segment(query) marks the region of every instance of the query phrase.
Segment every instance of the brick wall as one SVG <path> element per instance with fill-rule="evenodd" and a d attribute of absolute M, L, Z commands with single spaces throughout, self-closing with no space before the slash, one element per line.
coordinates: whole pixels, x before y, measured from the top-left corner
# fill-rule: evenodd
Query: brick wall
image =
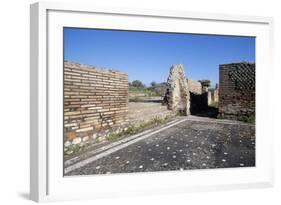
<path fill-rule="evenodd" d="M 94 68 L 94 67 L 66 62 L 64 62 L 64 132 L 65 140 L 71 141 L 75 140 L 79 142 L 83 139 L 88 140 L 88 139 L 97 137 L 96 133 L 102 130 L 107 130 L 113 127 L 121 125 L 126 121 L 128 110 L 128 78 L 127 74 L 107 69 Z"/>
<path fill-rule="evenodd" d="M 219 117 L 223 118 L 234 119 L 240 119 L 247 118 L 255 116 L 255 63 L 246 63 L 237 63 L 220 65 L 220 70 L 219 95 Z"/>

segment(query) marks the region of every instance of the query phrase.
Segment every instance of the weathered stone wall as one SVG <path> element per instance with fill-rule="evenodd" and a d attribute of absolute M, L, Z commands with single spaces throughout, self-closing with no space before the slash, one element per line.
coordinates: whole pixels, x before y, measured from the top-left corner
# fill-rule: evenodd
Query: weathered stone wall
<path fill-rule="evenodd" d="M 219 99 L 219 91 L 218 87 L 210 89 L 208 91 L 208 105 L 215 104 L 213 103 L 218 103 Z"/>
<path fill-rule="evenodd" d="M 79 143 L 79 142 L 98 138 L 97 133 L 102 133 L 103 130 L 107 130 L 122 125 L 126 120 L 128 109 L 128 78 L 127 74 L 107 69 L 103 69 L 66 62 L 64 64 L 64 135 L 66 140 L 75 144 Z"/>
<path fill-rule="evenodd" d="M 212 90 L 209 90 L 208 93 L 208 105 L 212 104 Z"/>
<path fill-rule="evenodd" d="M 167 82 L 167 91 L 164 97 L 163 102 L 168 105 L 168 109 L 173 110 L 182 114 L 186 115 L 193 114 L 197 114 L 206 111 L 208 108 L 208 87 L 211 81 L 207 80 L 199 81 L 195 81 L 190 79 L 186 79 L 183 65 L 173 65 L 170 70 L 170 73 Z"/>
<path fill-rule="evenodd" d="M 166 103 L 168 108 L 169 109 L 180 113 L 184 115 L 189 115 L 190 113 L 190 97 L 187 83 L 184 71 L 184 69 L 183 65 L 179 64 L 177 65 L 173 65 L 170 69 L 170 73 L 167 82 L 167 90 L 164 99 L 164 103 Z"/>
<path fill-rule="evenodd" d="M 199 81 L 195 81 L 190 79 L 187 79 L 187 84 L 190 92 L 194 93 L 195 94 L 202 94 L 202 85 Z"/>
<path fill-rule="evenodd" d="M 255 63 L 248 63 L 242 62 L 244 63 L 237 63 L 220 65 L 220 71 L 219 94 L 219 117 L 223 118 L 234 119 L 242 119 L 253 117 L 255 116 Z"/>

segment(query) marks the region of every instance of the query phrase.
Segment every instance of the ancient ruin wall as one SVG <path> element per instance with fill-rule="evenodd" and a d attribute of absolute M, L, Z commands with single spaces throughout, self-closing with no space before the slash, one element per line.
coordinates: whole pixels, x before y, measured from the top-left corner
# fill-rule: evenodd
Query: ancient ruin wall
<path fill-rule="evenodd" d="M 187 85 L 189 89 L 189 91 L 195 94 L 202 94 L 202 85 L 199 81 L 195 81 L 191 79 L 187 79 Z"/>
<path fill-rule="evenodd" d="M 83 139 L 86 140 L 97 137 L 96 133 L 102 130 L 105 130 L 120 125 L 126 121 L 128 110 L 128 78 L 127 74 L 107 69 L 101 69 L 83 65 L 66 62 L 64 64 L 64 126 L 65 140 L 79 142 Z"/>
<path fill-rule="evenodd" d="M 255 63 L 242 63 L 237 63 L 220 65 L 219 100 L 219 117 L 223 118 L 234 119 L 244 119 L 251 118 L 255 116 Z"/>
<path fill-rule="evenodd" d="M 189 91 L 188 88 L 183 65 L 179 64 L 180 65 L 173 65 L 170 69 L 170 73 L 167 82 L 167 91 L 164 98 L 164 101 L 167 105 L 168 109 L 173 110 L 180 113 L 184 115 L 189 115 L 190 113 Z"/>
<path fill-rule="evenodd" d="M 215 103 L 218 103 L 219 99 L 219 93 L 218 95 L 219 91 L 218 93 L 219 89 L 217 88 L 213 89 L 209 89 L 208 92 L 208 105 L 211 105 Z"/>

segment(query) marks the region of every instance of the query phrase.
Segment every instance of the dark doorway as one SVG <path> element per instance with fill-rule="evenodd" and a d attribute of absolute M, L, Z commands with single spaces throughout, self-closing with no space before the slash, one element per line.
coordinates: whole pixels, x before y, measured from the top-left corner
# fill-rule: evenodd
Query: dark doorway
<path fill-rule="evenodd" d="M 204 117 L 209 117 L 216 118 L 218 114 L 218 110 L 217 108 L 208 106 L 208 94 L 209 93 L 205 92 L 201 94 L 197 94 L 190 92 L 190 111 L 191 115 L 201 116 Z"/>
<path fill-rule="evenodd" d="M 202 112 L 207 111 L 208 107 L 208 93 L 206 92 L 201 94 L 197 94 L 190 92 L 190 113 L 193 115 L 195 115 Z"/>

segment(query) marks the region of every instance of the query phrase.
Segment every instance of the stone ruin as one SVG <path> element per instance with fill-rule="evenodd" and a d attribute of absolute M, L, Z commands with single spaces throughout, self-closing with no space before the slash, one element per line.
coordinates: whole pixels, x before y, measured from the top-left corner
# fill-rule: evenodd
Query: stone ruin
<path fill-rule="evenodd" d="M 121 129 L 126 129 L 128 110 L 128 103 L 129 95 L 127 74 L 109 69 L 102 69 L 68 62 L 64 62 L 64 133 L 65 141 L 69 144 L 75 144 L 92 140 L 104 140 L 106 135 L 110 132 L 119 133 Z M 181 115 L 200 114 L 208 110 L 208 106 L 215 102 L 219 102 L 219 118 L 236 119 L 248 119 L 255 118 L 255 63 L 241 62 L 243 63 L 236 63 L 220 65 L 220 84 L 214 89 L 209 88 L 210 84 L 209 80 L 194 81 L 186 78 L 183 65 L 179 64 L 171 66 L 167 84 L 167 89 L 162 104 L 166 104 L 168 109 L 173 111 Z"/>
<path fill-rule="evenodd" d="M 213 105 L 218 103 L 219 101 L 219 87 L 217 83 L 215 87 L 216 88 L 209 88 L 208 91 L 208 105 Z"/>
<path fill-rule="evenodd" d="M 167 90 L 162 103 L 167 104 L 167 108 L 183 115 L 196 114 L 201 115 L 210 111 L 210 107 L 218 107 L 218 117 L 228 119 L 252 121 L 255 117 L 255 63 L 243 62 L 238 63 L 233 63 L 220 65 L 219 84 L 214 88 L 209 88 L 210 84 L 209 80 L 194 81 L 186 78 L 183 65 L 173 65 L 170 69 L 170 73 L 167 82 Z"/>
<path fill-rule="evenodd" d="M 167 82 L 167 88 L 166 93 L 163 100 L 163 103 L 167 105 L 167 108 L 176 112 L 177 112 L 182 115 L 189 115 L 190 113 L 190 99 L 189 91 L 186 78 L 185 76 L 184 69 L 183 65 L 179 64 L 177 65 L 173 65 L 170 69 L 170 71 L 169 76 Z"/>
<path fill-rule="evenodd" d="M 182 115 L 196 114 L 208 110 L 208 105 L 209 97 L 208 93 L 209 91 L 210 81 L 206 80 L 196 81 L 186 78 L 183 65 L 179 64 L 180 65 L 173 65 L 170 69 L 170 73 L 167 82 L 167 90 L 163 100 L 163 104 L 166 104 L 168 109 L 175 111 Z"/>

